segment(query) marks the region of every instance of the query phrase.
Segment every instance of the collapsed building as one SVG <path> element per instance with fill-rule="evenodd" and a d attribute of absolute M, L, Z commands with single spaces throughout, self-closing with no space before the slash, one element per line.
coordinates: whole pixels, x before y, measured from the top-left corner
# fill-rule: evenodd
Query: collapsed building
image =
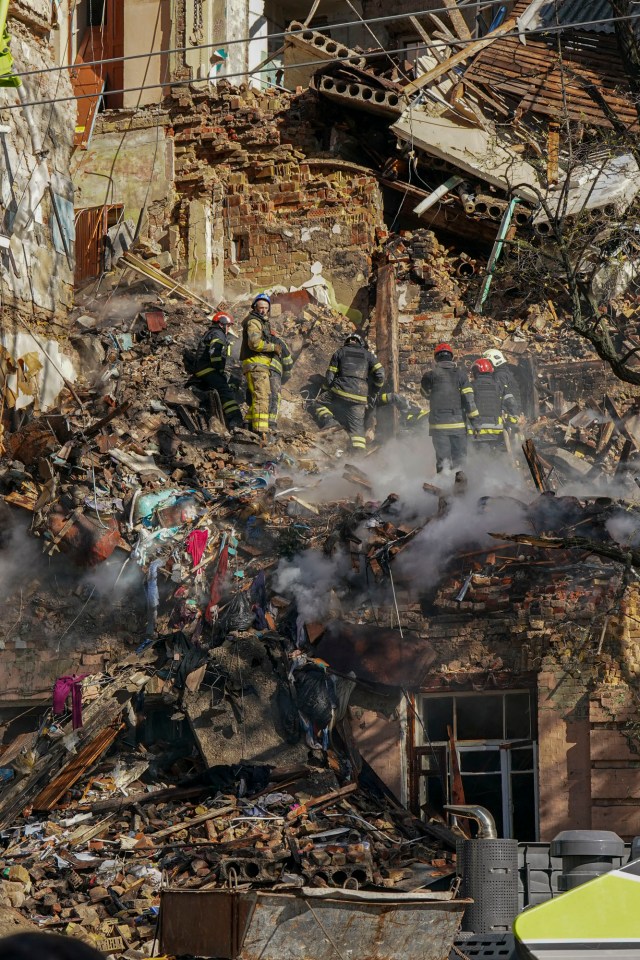
<path fill-rule="evenodd" d="M 203 42 L 231 36 L 231 25 L 201 20 L 205 5 L 155 3 L 155 32 L 142 42 L 118 3 L 57 8 L 73 39 L 58 60 L 78 65 L 70 79 L 80 103 L 71 168 L 75 193 L 75 309 L 58 317 L 66 336 L 49 344 L 28 314 L 33 290 L 23 296 L 35 360 L 9 350 L 3 364 L 0 565 L 5 615 L 0 638 L 2 736 L 0 814 L 7 877 L 0 895 L 25 918 L 90 940 L 116 956 L 141 956 L 154 942 L 162 870 L 177 889 L 222 888 L 235 877 L 255 886 L 449 892 L 455 871 L 456 825 L 446 807 L 463 804 L 486 807 L 501 838 L 519 840 L 521 907 L 557 891 L 557 870 L 539 849 L 566 828 L 612 830 L 628 844 L 638 833 L 638 602 L 636 566 L 640 437 L 635 390 L 617 378 L 570 327 L 566 305 L 525 291 L 508 237 L 539 243 L 565 200 L 597 231 L 606 217 L 633 216 L 638 180 L 633 158 L 617 150 L 593 168 L 597 131 L 611 129 L 606 107 L 588 100 L 583 82 L 565 91 L 573 123 L 586 127 L 580 162 L 589 187 L 580 197 L 555 124 L 560 69 L 540 4 L 518 3 L 491 33 L 453 15 L 376 27 L 377 37 L 408 52 L 390 59 L 361 26 L 338 31 L 304 19 L 306 11 L 265 12 L 264 37 L 213 56 Z M 466 478 L 435 478 L 428 436 L 381 409 L 369 458 L 347 464 L 341 437 L 319 435 L 308 411 L 329 358 L 354 323 L 365 331 L 385 367 L 390 388 L 420 404 L 419 382 L 437 341 L 451 338 L 463 364 L 493 345 L 503 350 L 518 381 L 527 419 L 526 441 L 497 464 L 472 459 Z M 279 440 L 266 450 L 204 418 L 197 398 L 184 384 L 182 352 L 196 341 L 216 303 L 240 316 L 257 290 L 272 290 L 273 317 L 297 360 L 285 391 Z M 565 45 L 574 75 L 594 76 L 584 50 L 600 44 L 608 53 L 596 59 L 607 105 L 628 125 L 636 118 L 607 32 L 581 30 Z M 11 232 L 7 257 L 50 257 L 63 189 L 47 188 L 37 203 L 32 238 Z M 604 291 L 617 335 L 633 356 L 640 303 L 631 270 L 624 288 Z M 70 155 L 69 126 L 52 135 L 50 176 Z M 39 32 L 37 64 L 52 64 L 51 23 Z M 69 260 L 64 250 L 50 276 L 70 288 Z M 266 59 L 273 75 L 262 91 L 250 71 Z M 143 63 L 154 67 L 146 90 L 133 90 Z M 538 58 L 545 58 L 545 85 L 530 79 Z M 43 84 L 68 83 L 65 72 L 44 74 Z M 69 106 L 63 96 L 52 114 L 60 125 Z M 137 59 L 93 68 L 124 53 Z"/>

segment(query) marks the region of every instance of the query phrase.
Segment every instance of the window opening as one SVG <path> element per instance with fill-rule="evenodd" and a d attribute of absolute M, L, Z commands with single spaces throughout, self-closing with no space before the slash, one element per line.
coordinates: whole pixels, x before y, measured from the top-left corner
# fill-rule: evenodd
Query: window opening
<path fill-rule="evenodd" d="M 452 802 L 452 776 L 451 747 L 448 730 L 452 733 L 458 758 L 466 803 L 483 805 L 493 814 L 499 836 L 534 842 L 538 835 L 537 784 L 537 746 L 534 729 L 531 690 L 517 691 L 425 695 L 420 699 L 425 732 L 417 724 L 412 764 L 412 800 L 414 807 L 426 816 L 442 811 L 443 805 Z"/>

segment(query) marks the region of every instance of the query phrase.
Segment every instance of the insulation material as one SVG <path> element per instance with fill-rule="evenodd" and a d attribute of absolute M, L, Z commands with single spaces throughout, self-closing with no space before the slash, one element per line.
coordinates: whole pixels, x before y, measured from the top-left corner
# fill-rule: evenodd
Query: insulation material
<path fill-rule="evenodd" d="M 71 359 L 62 353 L 59 343 L 53 340 L 45 341 L 44 350 L 30 333 L 1 330 L 0 335 L 0 390 L 4 390 L 5 402 L 9 408 L 23 409 L 37 400 L 40 410 L 46 411 L 52 408 L 65 385 L 65 381 L 73 382 L 76 378 L 76 373 Z"/>

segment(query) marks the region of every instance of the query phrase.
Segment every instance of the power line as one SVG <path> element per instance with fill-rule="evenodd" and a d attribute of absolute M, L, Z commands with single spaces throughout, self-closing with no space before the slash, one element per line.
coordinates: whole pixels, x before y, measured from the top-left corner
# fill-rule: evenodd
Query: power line
<path fill-rule="evenodd" d="M 69 64 L 11 74 L 14 76 L 24 77 L 76 68 L 80 66 L 92 66 L 171 54 L 181 52 L 190 52 L 232 46 L 237 44 L 255 41 L 256 37 L 247 37 L 216 41 L 205 44 L 192 45 L 163 49 L 146 53 L 89 61 L 84 61 L 80 64 Z M 303 27 L 298 30 L 289 30 L 268 35 L 269 40 L 282 39 L 289 36 L 302 34 L 312 29 L 321 32 L 325 30 L 336 30 L 353 26 L 360 26 L 364 23 L 371 24 L 403 20 L 413 16 L 424 16 L 425 10 L 421 10 L 411 13 L 390 15 L 374 18 L 360 19 L 352 21 L 327 24 L 317 28 Z M 488 7 L 493 0 L 474 0 L 465 5 L 465 9 Z M 446 6 L 428 11 L 430 13 L 441 13 L 446 14 L 450 11 Z"/>
<path fill-rule="evenodd" d="M 83 62 L 79 64 L 66 64 L 52 67 L 14 73 L 12 75 L 20 78 L 54 72 L 76 69 L 81 66 L 95 66 L 167 55 L 182 52 L 191 52 L 230 47 L 237 44 L 255 42 L 256 38 L 249 36 L 227 40 L 214 41 L 210 43 L 169 48 L 143 53 Z M 311 29 L 321 32 L 325 30 L 337 30 L 350 27 L 398 21 L 431 13 L 437 14 L 441 13 L 446 14 L 450 12 L 448 7 L 440 7 L 428 11 L 420 10 L 411 13 L 397 14 L 328 24 L 318 28 L 303 27 L 297 30 L 290 30 L 269 35 L 269 41 L 302 34 Z M 640 14 L 636 12 L 623 17 L 613 17 L 567 24 L 561 24 L 554 27 L 540 27 L 524 32 L 527 37 L 539 33 L 549 33 L 565 29 L 575 29 L 587 26 L 596 26 L 626 19 L 636 19 Z M 491 4 L 488 0 L 474 0 L 460 9 L 483 8 Z M 477 41 L 456 39 L 455 46 L 464 46 Z M 445 40 L 424 46 L 433 47 L 450 46 Z M 503 33 L 502 38 L 509 35 Z M 360 57 L 365 54 L 356 54 Z"/>
<path fill-rule="evenodd" d="M 211 78 L 183 79 L 161 83 L 108 90 L 103 93 L 82 94 L 66 97 L 31 101 L 23 103 L 0 105 L 0 111 L 8 111 L 28 107 L 75 101 L 132 92 L 209 83 Z M 547 27 L 538 28 L 526 32 L 527 38 L 535 35 L 556 33 L 560 31 L 626 20 L 636 19 L 636 13 L 621 17 L 617 17 L 560 25 L 555 28 Z M 365 60 L 391 54 L 398 54 L 406 52 L 406 47 L 389 50 L 379 50 L 366 52 L 357 55 L 360 60 Z M 250 71 L 244 70 L 220 76 L 218 80 L 226 80 L 247 77 Z M 441 41 L 422 45 L 427 49 L 445 48 L 454 45 L 454 41 Z M 336 63 L 349 63 L 353 58 L 353 54 L 348 57 L 336 57 L 327 62 Z M 252 71 L 251 75 L 271 72 L 274 67 L 267 65 L 261 69 Z M 503 33 L 496 41 L 519 35 L 516 27 L 513 32 Z M 314 60 L 294 65 L 297 67 L 318 66 L 319 60 Z M 465 41 L 455 41 L 455 46 L 466 46 L 477 41 Z M 145 57 L 152 55 L 144 53 Z M 409 15 L 405 14 L 403 19 Z"/>

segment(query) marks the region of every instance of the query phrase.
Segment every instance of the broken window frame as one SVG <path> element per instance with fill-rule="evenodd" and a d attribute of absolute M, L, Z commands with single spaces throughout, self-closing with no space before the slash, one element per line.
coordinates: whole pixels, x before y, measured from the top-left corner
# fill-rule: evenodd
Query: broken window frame
<path fill-rule="evenodd" d="M 532 843 L 539 839 L 539 791 L 537 725 L 534 711 L 535 703 L 534 690 L 524 688 L 499 690 L 426 693 L 417 698 L 416 707 L 419 716 L 424 718 L 424 727 L 419 722 L 415 727 L 410 767 L 411 773 L 410 793 L 413 807 L 419 813 L 434 811 L 440 812 L 443 803 L 453 803 L 453 782 L 454 774 L 449 740 L 429 738 L 427 703 L 447 699 L 452 700 L 452 725 L 458 763 L 464 783 L 467 778 L 485 776 L 500 776 L 501 810 L 501 822 L 497 819 L 496 825 L 499 835 L 505 839 L 514 837 L 514 779 L 522 775 L 532 776 L 533 795 L 534 837 L 515 837 Z M 502 736 L 458 740 L 458 720 L 457 701 L 472 698 L 498 697 L 502 698 Z M 529 695 L 530 721 L 528 738 L 507 736 L 507 697 L 513 694 Z M 495 770 L 464 770 L 464 760 L 473 754 L 497 752 L 499 760 Z M 532 750 L 532 765 L 526 769 L 513 768 L 516 751 Z M 436 781 L 439 785 L 429 796 L 428 781 Z"/>

